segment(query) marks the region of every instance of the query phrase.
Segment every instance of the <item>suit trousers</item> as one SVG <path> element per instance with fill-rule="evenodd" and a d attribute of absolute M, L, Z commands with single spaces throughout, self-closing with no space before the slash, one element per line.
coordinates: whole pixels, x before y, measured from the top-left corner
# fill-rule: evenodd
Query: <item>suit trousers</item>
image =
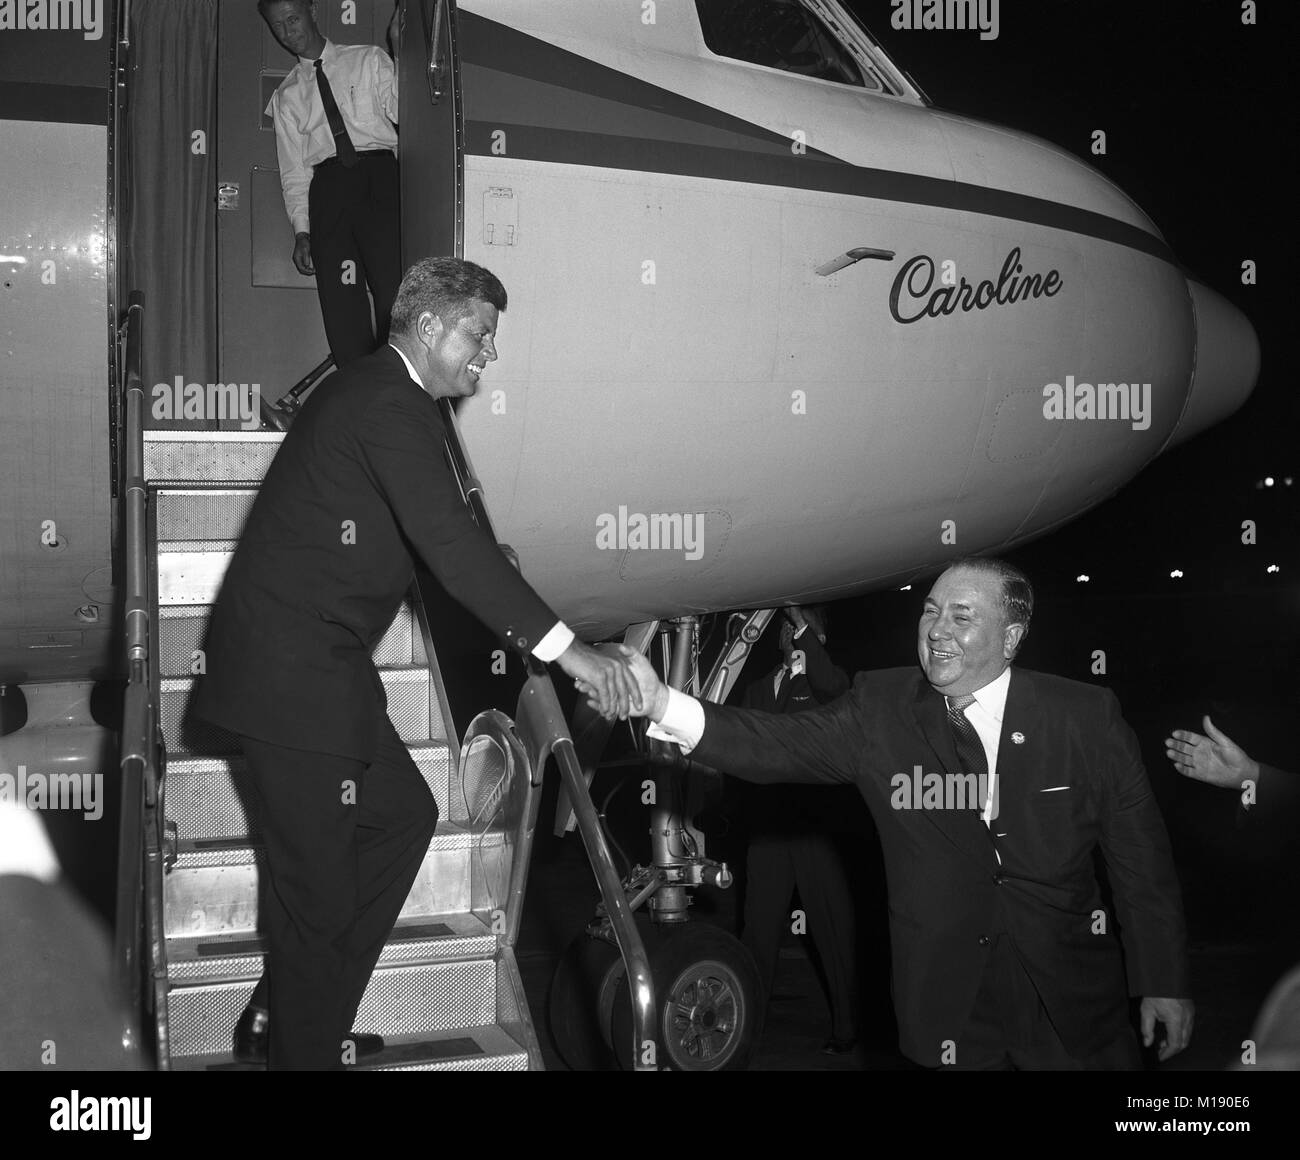
<path fill-rule="evenodd" d="M 764 1005 L 770 998 L 783 934 L 789 927 L 793 891 L 798 887 L 800 901 L 808 920 L 808 930 L 819 954 L 828 984 L 833 1038 L 850 1041 L 856 1037 L 855 907 L 834 835 L 818 833 L 753 835 L 748 848 L 743 940 L 757 965 Z"/>
<path fill-rule="evenodd" d="M 955 1063 L 939 1070 L 1142 1070 L 1142 1059 L 1135 1032 L 1126 1018 L 1117 1018 L 1113 1036 L 1100 1050 L 1081 1057 L 1071 1054 L 1062 1043 L 1035 988 L 1008 935 L 1002 933 L 995 939 L 976 1001 L 961 1036 L 957 1039 Z"/>
<path fill-rule="evenodd" d="M 259 986 L 270 1014 L 269 1066 L 273 1069 L 337 1069 L 343 1066 L 341 1043 L 350 1029 L 371 974 L 416 877 L 437 823 L 438 807 L 420 771 L 386 716 L 376 754 L 371 763 L 242 738 L 265 845 L 268 876 L 260 906 L 268 953 L 266 972 Z"/>
<path fill-rule="evenodd" d="M 325 332 L 338 367 L 367 355 L 387 339 L 392 306 L 401 277 L 399 235 L 400 213 L 400 185 L 397 159 L 387 150 L 359 155 L 358 165 L 349 170 L 334 158 L 316 167 L 309 191 L 310 245 Z M 373 296 L 376 328 L 372 328 L 367 283 Z"/>

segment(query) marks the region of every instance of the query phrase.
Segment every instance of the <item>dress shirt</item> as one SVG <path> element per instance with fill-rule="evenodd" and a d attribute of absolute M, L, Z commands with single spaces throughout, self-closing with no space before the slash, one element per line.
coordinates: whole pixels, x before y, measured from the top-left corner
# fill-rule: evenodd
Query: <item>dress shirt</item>
<path fill-rule="evenodd" d="M 552 662 L 565 652 L 575 639 L 575 634 L 561 621 L 557 621 L 555 625 L 547 632 L 532 650 L 532 655 L 544 663 Z M 413 365 L 403 351 L 391 343 L 387 344 L 399 354 L 413 382 L 423 390 L 424 386 Z"/>
<path fill-rule="evenodd" d="M 302 58 L 280 84 L 265 110 L 274 121 L 282 189 L 286 208 L 295 234 L 309 231 L 308 193 L 315 165 L 336 155 L 336 146 L 317 84 L 314 59 Z M 398 78 L 390 56 L 375 45 L 336 45 L 327 39 L 320 60 L 352 144 L 358 152 L 379 149 L 397 150 Z"/>
<path fill-rule="evenodd" d="M 996 764 L 999 747 L 1001 725 L 1010 681 L 1010 666 L 996 678 L 974 694 L 976 701 L 967 707 L 966 714 L 983 745 L 990 774 L 985 805 L 982 814 L 985 825 L 989 824 L 996 780 Z M 659 723 L 649 725 L 648 736 L 678 744 L 686 755 L 699 743 L 705 728 L 705 717 L 702 704 L 695 698 L 670 687 L 667 707 Z"/>

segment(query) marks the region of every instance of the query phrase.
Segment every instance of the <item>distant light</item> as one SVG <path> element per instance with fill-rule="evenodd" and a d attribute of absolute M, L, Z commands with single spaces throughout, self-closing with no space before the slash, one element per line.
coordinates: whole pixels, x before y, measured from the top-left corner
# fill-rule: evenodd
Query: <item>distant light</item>
<path fill-rule="evenodd" d="M 1264 477 L 1263 483 L 1266 488 L 1270 488 L 1274 486 L 1275 482 L 1274 478 L 1270 476 Z"/>
<path fill-rule="evenodd" d="M 1082 583 L 1086 583 L 1090 581 L 1090 576 L 1086 574 L 1081 574 L 1076 577 L 1076 582 Z"/>
<path fill-rule="evenodd" d="M 1289 487 L 1293 486 L 1293 477 L 1289 476 L 1284 478 L 1283 482 L 1285 486 Z"/>
<path fill-rule="evenodd" d="M 0 254 L 0 262 L 23 265 L 27 263 L 27 258 L 23 256 L 10 255 Z"/>
<path fill-rule="evenodd" d="M 1275 564 L 1270 564 L 1267 569 L 1267 573 L 1272 574 L 1276 574 L 1280 572 L 1280 567 Z"/>
<path fill-rule="evenodd" d="M 910 591 L 913 585 L 909 584 L 899 589 L 899 591 Z"/>
<path fill-rule="evenodd" d="M 1170 572 L 1170 577 L 1176 579 L 1181 579 L 1184 575 L 1183 571 L 1179 569 L 1176 569 Z"/>

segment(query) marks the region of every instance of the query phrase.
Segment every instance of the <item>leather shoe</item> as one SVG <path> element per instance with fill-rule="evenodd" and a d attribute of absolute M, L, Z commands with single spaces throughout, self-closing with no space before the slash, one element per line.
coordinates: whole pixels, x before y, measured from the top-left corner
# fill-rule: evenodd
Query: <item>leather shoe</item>
<path fill-rule="evenodd" d="M 240 1062 L 265 1064 L 268 1059 L 269 1013 L 266 1009 L 250 1005 L 245 1008 L 236 1025 L 233 1034 L 233 1054 Z M 354 1043 L 357 1058 L 380 1053 L 385 1046 L 383 1038 L 377 1034 L 352 1032 L 346 1037 Z"/>
<path fill-rule="evenodd" d="M 822 1053 L 830 1055 L 843 1055 L 852 1053 L 855 1049 L 857 1044 L 856 1038 L 848 1039 L 831 1038 L 822 1047 Z"/>

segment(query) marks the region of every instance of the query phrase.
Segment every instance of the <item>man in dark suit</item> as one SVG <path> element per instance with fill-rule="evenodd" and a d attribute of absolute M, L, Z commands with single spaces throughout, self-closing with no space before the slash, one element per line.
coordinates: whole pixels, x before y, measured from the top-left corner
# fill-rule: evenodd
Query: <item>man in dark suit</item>
<path fill-rule="evenodd" d="M 825 972 L 831 1013 L 831 1036 L 823 1048 L 829 1055 L 850 1052 L 856 1039 L 856 985 L 854 905 L 836 836 L 861 810 L 861 803 L 843 798 L 853 792 L 852 786 L 744 785 L 739 797 L 747 839 L 743 941 L 755 959 L 764 998 L 770 1000 L 783 933 L 789 928 L 791 897 L 796 889 Z M 782 664 L 746 686 L 741 706 L 773 713 L 802 712 L 830 702 L 850 688 L 849 676 L 831 660 L 826 650 L 824 621 L 818 609 L 792 606 L 781 626 Z"/>
<path fill-rule="evenodd" d="M 1163 1023 L 1162 1061 L 1187 1046 L 1192 1026 L 1181 897 L 1165 829 L 1142 765 L 1136 740 L 1110 691 L 1010 666 L 1032 619 L 1032 590 L 1023 573 L 1000 560 L 973 558 L 957 562 L 939 577 L 926 600 L 917 631 L 921 670 L 897 669 L 858 674 L 852 691 L 824 708 L 782 717 L 704 704 L 662 685 L 647 661 L 621 649 L 635 667 L 654 735 L 674 740 L 701 761 L 751 779 L 855 783 L 871 808 L 880 835 L 888 879 L 894 998 L 903 1052 L 922 1066 L 970 1069 L 1111 1069 L 1140 1067 L 1140 1055 L 1128 1016 L 1127 994 L 1141 997 L 1141 1029 L 1148 1046 Z M 1098 847 L 1106 862 L 1116 913 L 1105 908 L 1092 862 Z"/>
<path fill-rule="evenodd" d="M 624 664 L 577 641 L 470 516 L 443 454 L 445 431 L 434 397 L 473 395 L 486 364 L 496 358 L 494 335 L 507 293 L 490 271 L 455 258 L 432 258 L 414 264 L 398 287 L 390 344 L 331 377 L 310 397 L 268 470 L 214 607 L 207 643 L 207 670 L 194 704 L 197 715 L 240 735 L 259 804 L 270 882 L 263 905 L 269 967 L 236 1033 L 237 1054 L 253 1059 L 264 1050 L 268 1024 L 272 1067 L 338 1068 L 345 1038 L 376 961 L 418 871 L 438 816 L 437 806 L 412 758 L 387 717 L 385 692 L 370 655 L 408 589 L 417 554 L 450 594 L 521 654 L 557 662 L 606 717 L 625 716 L 637 692 Z M 357 1047 L 382 1047 L 372 1036 Z"/>

